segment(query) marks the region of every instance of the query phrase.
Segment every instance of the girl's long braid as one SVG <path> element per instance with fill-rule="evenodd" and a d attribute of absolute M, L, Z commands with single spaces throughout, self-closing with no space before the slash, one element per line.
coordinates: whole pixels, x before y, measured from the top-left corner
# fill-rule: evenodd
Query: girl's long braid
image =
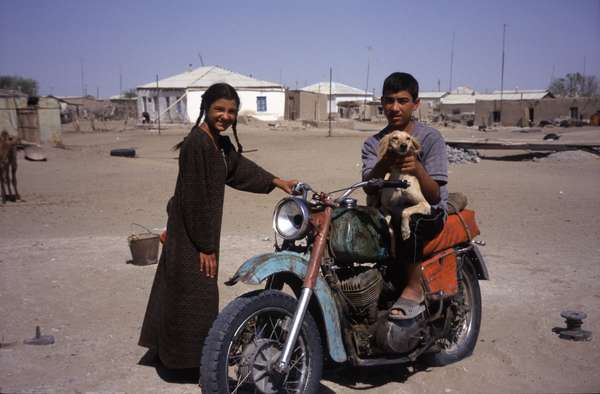
<path fill-rule="evenodd" d="M 200 124 L 202 120 L 205 111 L 205 107 L 204 98 L 201 102 L 200 112 L 194 127 L 199 127 Z M 175 145 L 171 150 L 176 151 L 180 149 L 185 140 L 185 137 L 184 139 Z"/>
<path fill-rule="evenodd" d="M 237 133 L 237 115 L 236 118 L 232 125 L 232 128 L 233 132 L 237 147 L 238 153 L 243 153 L 243 147 L 239 141 L 239 139 Z"/>
<path fill-rule="evenodd" d="M 205 107 L 204 98 L 202 98 L 199 116 L 195 124 L 195 127 L 198 127 L 200 124 L 205 111 Z"/>

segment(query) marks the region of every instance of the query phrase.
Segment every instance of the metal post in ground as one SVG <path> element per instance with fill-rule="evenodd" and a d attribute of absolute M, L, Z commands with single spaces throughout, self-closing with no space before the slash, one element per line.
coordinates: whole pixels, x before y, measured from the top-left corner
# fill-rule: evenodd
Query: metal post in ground
<path fill-rule="evenodd" d="M 328 115 L 329 123 L 328 136 L 331 137 L 332 133 L 331 117 L 332 117 L 331 109 L 332 103 L 331 104 L 332 96 L 332 67 L 330 67 L 330 72 L 329 91 L 329 117 Z"/>

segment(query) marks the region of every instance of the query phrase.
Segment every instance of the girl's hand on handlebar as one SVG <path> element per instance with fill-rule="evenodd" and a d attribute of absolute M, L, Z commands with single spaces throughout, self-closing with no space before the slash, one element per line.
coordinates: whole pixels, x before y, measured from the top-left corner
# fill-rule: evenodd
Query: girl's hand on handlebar
<path fill-rule="evenodd" d="M 274 178 L 272 182 L 277 187 L 283 191 L 288 194 L 292 194 L 294 186 L 298 183 L 298 180 L 285 180 L 278 178 Z"/>
<path fill-rule="evenodd" d="M 217 261 L 215 253 L 207 254 L 200 252 L 198 256 L 198 260 L 200 265 L 200 271 L 205 273 L 208 278 L 215 278 L 217 274 Z"/>

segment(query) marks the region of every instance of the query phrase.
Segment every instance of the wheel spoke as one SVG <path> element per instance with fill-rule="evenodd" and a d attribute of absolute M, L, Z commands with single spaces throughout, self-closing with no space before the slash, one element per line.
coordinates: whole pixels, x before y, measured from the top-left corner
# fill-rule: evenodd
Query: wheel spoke
<path fill-rule="evenodd" d="M 274 334 L 275 336 L 277 326 L 272 320 L 270 315 L 269 317 L 269 322 L 271 323 L 272 329 L 271 333 L 269 337 L 269 339 L 271 339 L 272 341 Z"/>
<path fill-rule="evenodd" d="M 246 375 L 241 381 L 239 381 L 237 385 L 231 393 L 231 394 L 235 394 L 237 391 L 242 385 L 250 375 L 252 371 L 250 370 Z"/>

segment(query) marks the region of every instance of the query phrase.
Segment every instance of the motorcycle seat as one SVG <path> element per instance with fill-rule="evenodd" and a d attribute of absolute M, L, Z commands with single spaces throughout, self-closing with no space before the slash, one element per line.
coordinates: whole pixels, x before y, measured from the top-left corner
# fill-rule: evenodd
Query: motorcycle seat
<path fill-rule="evenodd" d="M 429 256 L 437 252 L 443 251 L 456 245 L 470 241 L 480 233 L 478 226 L 475 220 L 475 214 L 474 210 L 465 209 L 455 214 L 449 214 L 446 222 L 441 232 L 433 239 L 425 243 L 423 251 L 423 256 Z"/>

